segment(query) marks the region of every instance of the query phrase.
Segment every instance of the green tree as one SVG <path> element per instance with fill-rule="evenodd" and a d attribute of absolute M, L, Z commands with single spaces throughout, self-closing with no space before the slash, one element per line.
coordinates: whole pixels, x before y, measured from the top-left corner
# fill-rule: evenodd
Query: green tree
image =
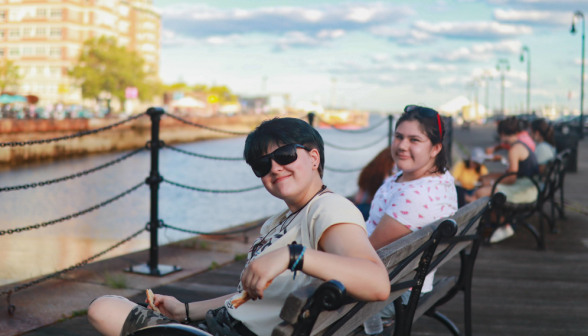
<path fill-rule="evenodd" d="M 76 65 L 70 72 L 70 76 L 80 81 L 83 98 L 98 98 L 101 92 L 108 92 L 119 99 L 122 104 L 125 100 L 125 88 L 130 87 L 138 87 L 140 100 L 149 100 L 155 95 L 161 93 L 163 88 L 153 75 L 144 70 L 144 61 L 137 53 L 117 44 L 116 40 L 111 37 L 101 37 L 87 40 L 84 44 Z"/>
<path fill-rule="evenodd" d="M 0 61 L 0 92 L 4 93 L 9 87 L 18 85 L 19 82 L 22 77 L 19 73 L 19 68 L 14 63 L 14 61 L 8 60 L 4 59 L 6 60 Z"/>

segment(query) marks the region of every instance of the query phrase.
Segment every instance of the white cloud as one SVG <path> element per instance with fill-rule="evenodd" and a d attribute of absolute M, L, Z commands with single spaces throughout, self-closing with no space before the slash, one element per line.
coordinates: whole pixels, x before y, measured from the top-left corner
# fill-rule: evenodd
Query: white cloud
<path fill-rule="evenodd" d="M 294 47 L 307 47 L 305 48 L 321 46 L 330 41 L 343 37 L 346 32 L 340 29 L 335 30 L 321 30 L 313 36 L 304 32 L 295 31 L 286 33 L 276 41 L 275 50 L 277 51 L 282 51 Z"/>
<path fill-rule="evenodd" d="M 424 32 L 420 30 L 412 29 L 404 29 L 395 27 L 387 26 L 374 26 L 370 31 L 373 35 L 390 39 L 400 44 L 407 45 L 419 45 L 430 41 L 434 38 L 431 34 Z"/>
<path fill-rule="evenodd" d="M 163 23 L 166 28 L 179 34 L 198 38 L 213 36 L 254 33 L 275 34 L 279 35 L 290 32 L 303 32 L 313 35 L 323 30 L 334 31 L 338 30 L 347 31 L 360 30 L 384 23 L 394 23 L 415 14 L 413 10 L 406 6 L 401 6 L 385 3 L 375 2 L 377 3 L 350 3 L 327 5 L 320 5 L 309 7 L 292 7 L 280 6 L 249 9 L 231 9 L 227 10 L 200 4 L 196 5 L 170 6 L 161 9 Z"/>
<path fill-rule="evenodd" d="M 489 4 L 496 5 L 505 5 L 516 6 L 531 9 L 542 9 L 571 10 L 577 10 L 580 5 L 586 5 L 586 0 L 486 0 Z"/>
<path fill-rule="evenodd" d="M 500 39 L 523 35 L 532 34 L 532 28 L 527 26 L 521 25 L 502 24 L 498 22 L 490 21 L 464 22 L 444 22 L 434 23 L 423 21 L 415 21 L 414 27 L 422 32 L 432 35 L 440 36 L 448 38 L 475 39 Z"/>
<path fill-rule="evenodd" d="M 512 23 L 519 23 L 537 25 L 564 25 L 566 26 L 571 24 L 571 19 L 572 15 L 570 12 L 556 11 L 526 10 L 513 10 L 495 9 L 493 14 L 495 19 L 498 21 Z"/>
<path fill-rule="evenodd" d="M 475 44 L 470 47 L 463 47 L 449 51 L 437 53 L 431 56 L 431 59 L 438 61 L 455 62 L 465 62 L 487 61 L 496 57 L 496 55 L 511 55 L 520 53 L 522 46 L 522 42 L 515 40 L 506 40 L 494 43 L 487 42 L 485 43 Z"/>

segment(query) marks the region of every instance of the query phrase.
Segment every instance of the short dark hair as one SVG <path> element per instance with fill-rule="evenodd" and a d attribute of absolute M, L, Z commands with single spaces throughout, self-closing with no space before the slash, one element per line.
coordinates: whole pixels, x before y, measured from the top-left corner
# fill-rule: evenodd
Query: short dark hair
<path fill-rule="evenodd" d="M 409 121 L 418 121 L 421 129 L 431 141 L 432 145 L 441 144 L 442 148 L 435 158 L 435 171 L 432 173 L 445 173 L 447 170 L 448 161 L 445 147 L 443 143 L 443 139 L 446 133 L 446 127 L 443 118 L 439 117 L 427 117 L 419 113 L 419 108 L 414 109 L 403 113 L 396 123 L 396 129 L 402 122 Z M 439 120 L 441 125 L 441 130 L 439 130 Z"/>
<path fill-rule="evenodd" d="M 270 145 L 274 145 L 281 146 L 291 144 L 299 144 L 311 149 L 317 149 L 320 156 L 320 163 L 318 169 L 319 174 L 321 178 L 323 177 L 324 163 L 325 159 L 324 154 L 324 143 L 320 134 L 311 126 L 305 121 L 295 118 L 276 118 L 264 121 L 253 131 L 246 138 L 244 150 L 244 158 L 248 164 L 267 154 L 267 150 Z"/>
<path fill-rule="evenodd" d="M 532 121 L 531 125 L 531 129 L 540 133 L 544 140 L 553 146 L 555 146 L 554 132 L 553 128 L 545 119 L 541 118 L 542 119 L 537 119 Z"/>
<path fill-rule="evenodd" d="M 519 120 L 517 120 L 517 118 L 513 116 L 514 117 L 509 117 L 500 121 L 498 125 L 498 129 L 497 130 L 499 135 L 502 134 L 509 136 L 515 135 L 522 131 L 520 125 L 521 127 Z"/>

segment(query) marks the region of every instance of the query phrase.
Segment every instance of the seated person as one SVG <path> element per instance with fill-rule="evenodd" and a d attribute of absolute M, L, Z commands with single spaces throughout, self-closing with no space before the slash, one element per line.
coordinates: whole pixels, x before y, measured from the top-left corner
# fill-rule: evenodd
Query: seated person
<path fill-rule="evenodd" d="M 205 320 L 198 325 L 217 336 L 254 335 L 270 335 L 274 327 L 283 321 L 278 317 L 288 295 L 299 288 L 308 284 L 315 278 L 326 280 L 336 279 L 345 285 L 348 294 L 361 301 L 379 301 L 388 299 L 390 286 L 386 269 L 369 241 L 364 221 L 358 209 L 346 198 L 333 193 L 323 185 L 322 174 L 324 166 L 323 141 L 319 133 L 304 121 L 293 118 L 276 119 L 262 122 L 246 139 L 244 153 L 246 161 L 269 193 L 285 202 L 287 209 L 267 220 L 261 229 L 261 235 L 250 249 L 237 293 L 205 301 L 182 303 L 173 297 L 155 294 L 154 305 L 160 309 L 161 314 L 120 297 L 103 296 L 92 302 L 88 311 L 88 317 L 92 325 L 103 335 L 128 335 L 143 327 L 151 325 Z M 241 297 L 243 290 L 252 298 L 237 308 L 232 301 Z"/>
<path fill-rule="evenodd" d="M 535 201 L 537 197 L 537 190 L 531 180 L 539 171 L 536 157 L 532 150 L 524 143 L 518 139 L 519 125 L 516 119 L 508 118 L 500 122 L 498 126 L 498 131 L 501 141 L 509 146 L 508 156 L 509 166 L 507 173 L 516 173 L 516 175 L 510 176 L 504 179 L 497 186 L 495 191 L 504 193 L 507 197 L 507 201 L 513 203 L 530 203 Z M 475 191 L 471 197 L 466 196 L 466 200 L 470 202 L 485 196 L 491 196 L 492 188 L 495 181 L 504 174 L 498 173 L 492 173 L 481 178 L 484 186 Z M 497 229 L 489 242 L 497 242 L 510 236 L 515 232 L 510 225 L 506 225 Z"/>
<path fill-rule="evenodd" d="M 489 173 L 487 167 L 483 164 L 486 159 L 486 155 L 482 148 L 474 148 L 470 157 L 466 160 L 456 163 L 451 172 L 455 180 L 457 185 L 461 186 L 469 194 L 473 194 L 475 188 L 481 176 L 487 175 Z"/>
<path fill-rule="evenodd" d="M 366 165 L 359 175 L 358 182 L 359 189 L 354 199 L 355 203 L 362 213 L 365 220 L 368 220 L 371 203 L 376 192 L 386 178 L 390 176 L 394 167 L 394 161 L 392 157 L 390 147 L 388 147 L 383 150 L 370 162 Z"/>
<path fill-rule="evenodd" d="M 556 154 L 555 146 L 554 131 L 552 126 L 544 119 L 535 119 L 531 124 L 531 129 L 533 138 L 537 144 L 535 152 L 540 173 L 544 172 L 546 164 L 550 161 L 554 159 Z"/>
<path fill-rule="evenodd" d="M 526 121 L 522 121 L 517 119 L 517 118 L 513 116 L 502 120 L 509 120 L 509 122 L 513 124 L 517 121 L 517 139 L 521 142 L 528 146 L 531 151 L 534 152 L 536 148 L 536 145 L 533 139 L 529 134 L 526 127 L 527 123 Z M 494 147 L 490 147 L 486 149 L 486 154 L 492 154 L 496 151 L 501 150 L 510 150 L 510 144 L 502 143 L 502 142 Z"/>
<path fill-rule="evenodd" d="M 443 146 L 443 136 L 445 132 L 442 120 L 437 112 L 428 108 L 410 105 L 405 108 L 405 112 L 398 120 L 391 149 L 392 156 L 396 162 L 399 172 L 385 180 L 383 185 L 377 191 L 373 200 L 367 225 L 370 241 L 375 249 L 379 249 L 439 219 L 453 215 L 457 209 L 457 197 L 453 178 L 447 169 L 446 152 Z M 426 278 L 422 288 L 422 293 L 431 292 L 434 275 L 434 270 Z M 393 303 L 381 312 L 383 317 L 395 316 Z M 409 291 L 403 295 L 404 304 L 408 303 Z"/>

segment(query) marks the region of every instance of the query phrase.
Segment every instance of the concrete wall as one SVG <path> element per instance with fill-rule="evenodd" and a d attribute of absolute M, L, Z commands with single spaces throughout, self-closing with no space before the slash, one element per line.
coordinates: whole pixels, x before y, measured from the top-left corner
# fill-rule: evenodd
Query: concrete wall
<path fill-rule="evenodd" d="M 0 165 L 17 165 L 21 163 L 96 153 L 118 151 L 134 149 L 144 146 L 151 136 L 151 122 L 147 115 L 136 120 L 109 130 L 77 138 L 42 144 L 19 147 L 6 147 L 0 148 Z M 102 127 L 118 122 L 120 119 L 78 119 L 56 120 L 6 120 L 0 120 L 0 142 L 26 141 L 59 137 Z M 171 118 L 164 117 L 161 122 L 161 131 L 160 138 L 167 143 L 173 143 L 192 142 L 207 139 L 226 137 L 231 135 L 206 130 L 181 123 Z M 268 117 L 264 116 L 232 116 L 234 117 L 188 118 L 192 122 L 230 131 L 248 132 Z"/>

